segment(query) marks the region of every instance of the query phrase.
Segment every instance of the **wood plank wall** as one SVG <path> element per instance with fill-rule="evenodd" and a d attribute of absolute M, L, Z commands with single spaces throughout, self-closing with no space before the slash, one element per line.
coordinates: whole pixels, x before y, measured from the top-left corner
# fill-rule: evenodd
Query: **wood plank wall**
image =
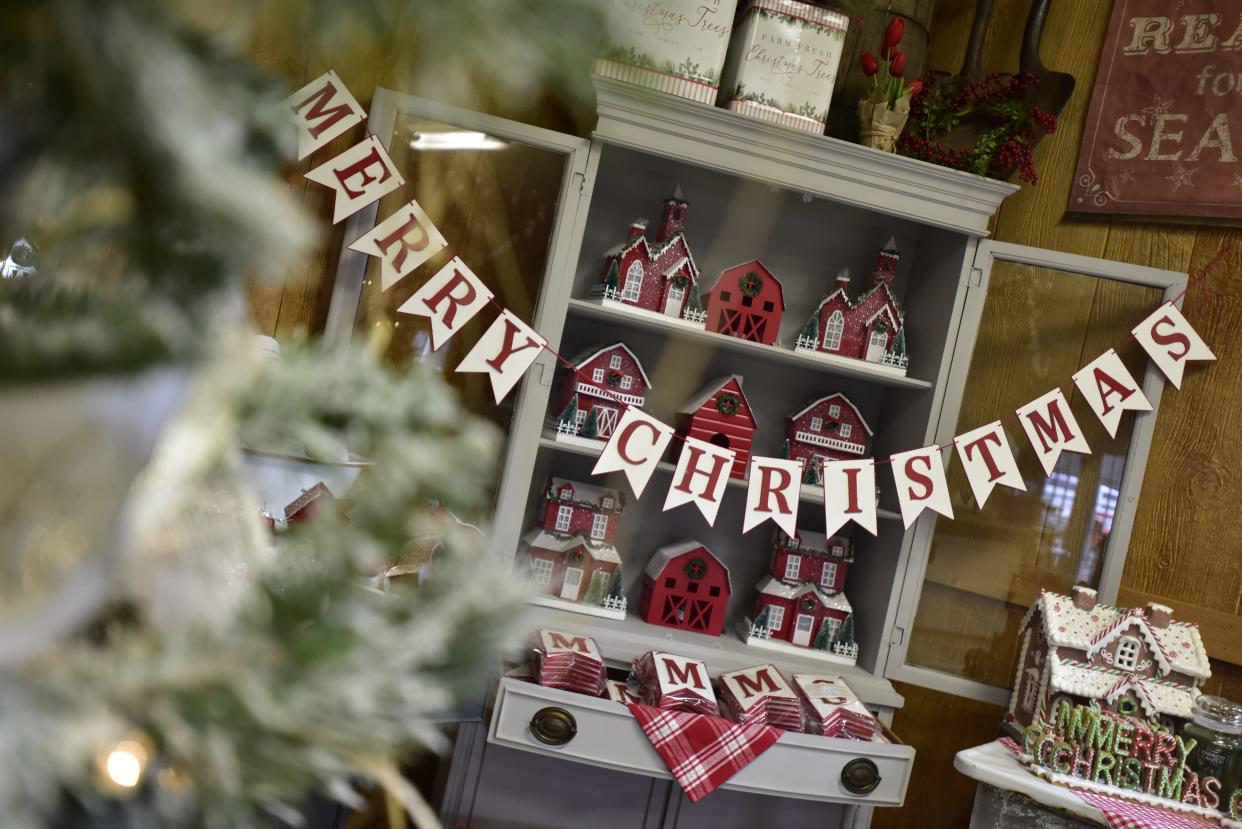
<path fill-rule="evenodd" d="M 1192 371 L 1181 391 L 1169 390 L 1163 400 L 1120 598 L 1128 606 L 1154 600 L 1173 606 L 1178 617 L 1199 622 L 1216 663 L 1207 690 L 1242 700 L 1242 540 L 1242 524 L 1232 512 L 1242 498 L 1242 327 L 1235 322 L 1242 317 L 1242 232 L 1212 227 L 1067 220 L 1063 217 L 1099 52 L 1112 4 L 1102 1 L 1053 0 L 1044 36 L 1043 59 L 1052 68 L 1073 73 L 1079 82 L 1055 134 L 1044 141 L 1035 155 L 1042 178 L 1038 187 L 1027 187 L 1004 203 L 993 233 L 1000 240 L 1192 273 L 1213 257 L 1226 239 L 1235 247 L 1214 273 L 1208 298 L 1196 292 L 1186 299 L 1185 313 L 1221 358 L 1209 371 Z M 993 737 L 1000 709 L 901 683 L 908 705 L 896 716 L 895 731 L 919 750 L 906 807 L 877 812 L 875 827 L 962 827 L 968 823 L 974 785 L 951 768 L 955 752 Z M 290 265 L 282 282 L 252 287 L 249 298 L 258 330 L 281 338 L 322 329 L 342 229 L 328 230 L 311 260 Z M 373 86 L 383 85 L 411 92 L 392 53 L 342 65 L 329 47 L 317 49 L 290 40 L 282 21 L 275 17 L 257 22 L 254 55 L 296 87 L 333 66 L 366 107 Z M 960 67 L 973 15 L 974 0 L 939 0 L 933 22 L 930 66 L 949 69 Z M 984 54 L 985 70 L 1014 71 L 1029 0 L 997 0 Z M 497 112 L 553 129 L 585 134 L 584 113 L 556 102 L 535 101 L 521 111 Z M 328 225 L 331 205 L 326 190 L 306 184 L 299 171 L 289 175 L 290 188 Z M 337 141 L 339 151 L 358 138 L 352 134 Z"/>
<path fill-rule="evenodd" d="M 993 235 L 1000 240 L 1192 273 L 1212 258 L 1227 239 L 1235 246 L 1213 274 L 1207 300 L 1197 291 L 1186 298 L 1185 313 L 1220 357 L 1210 369 L 1189 375 L 1181 391 L 1169 388 L 1163 399 L 1118 603 L 1131 606 L 1154 600 L 1174 607 L 1177 618 L 1198 621 L 1215 664 L 1206 690 L 1242 699 L 1242 534 L 1234 509 L 1242 497 L 1242 327 L 1235 323 L 1242 308 L 1242 232 L 1209 226 L 1067 220 L 1063 218 L 1098 60 L 1111 12 L 1111 2 L 1053 0 L 1041 48 L 1045 65 L 1075 75 L 1075 94 L 1061 116 L 1058 132 L 1044 141 L 1035 153 L 1041 180 L 1037 187 L 1027 187 L 1004 202 Z M 955 752 L 993 737 L 1000 709 L 901 683 L 907 704 L 898 714 L 893 729 L 919 751 L 905 808 L 879 811 L 873 825 L 879 829 L 967 826 L 975 785 L 951 768 Z M 973 16 L 974 0 L 939 0 L 932 28 L 930 66 L 940 69 L 960 68 Z M 997 0 L 984 51 L 985 70 L 1015 71 L 1029 0 Z"/>

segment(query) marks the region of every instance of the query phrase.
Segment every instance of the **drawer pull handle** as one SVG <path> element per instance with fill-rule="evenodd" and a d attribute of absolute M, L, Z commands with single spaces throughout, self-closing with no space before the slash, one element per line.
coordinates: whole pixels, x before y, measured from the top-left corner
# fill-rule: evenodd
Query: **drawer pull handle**
<path fill-rule="evenodd" d="M 859 795 L 867 795 L 876 789 L 881 780 L 876 764 L 868 758 L 855 758 L 846 763 L 841 772 L 841 782 L 845 789 L 852 794 Z"/>
<path fill-rule="evenodd" d="M 570 712 L 558 707 L 546 707 L 536 712 L 532 717 L 530 723 L 530 729 L 535 738 L 541 742 L 548 745 L 559 746 L 567 744 L 576 736 L 577 730 L 576 720 Z"/>

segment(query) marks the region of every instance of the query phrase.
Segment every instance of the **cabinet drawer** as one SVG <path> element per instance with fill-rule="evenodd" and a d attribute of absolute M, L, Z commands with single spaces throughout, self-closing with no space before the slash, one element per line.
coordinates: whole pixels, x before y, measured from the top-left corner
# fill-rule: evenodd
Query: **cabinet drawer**
<path fill-rule="evenodd" d="M 671 777 L 662 759 L 650 745 L 637 722 L 620 703 L 541 686 L 513 678 L 501 678 L 493 708 L 488 739 L 497 744 L 620 771 L 666 778 Z M 723 788 L 752 793 L 813 800 L 876 805 L 900 805 L 904 798 L 915 750 L 902 744 L 867 743 L 786 732 L 778 743 L 733 777 Z M 568 713 L 574 733 L 563 743 L 555 746 L 535 737 L 531 721 L 548 707 Z M 880 782 L 867 794 L 852 794 L 842 782 L 842 770 L 855 758 L 874 762 Z M 563 739 L 568 718 L 557 716 L 551 720 Z"/>

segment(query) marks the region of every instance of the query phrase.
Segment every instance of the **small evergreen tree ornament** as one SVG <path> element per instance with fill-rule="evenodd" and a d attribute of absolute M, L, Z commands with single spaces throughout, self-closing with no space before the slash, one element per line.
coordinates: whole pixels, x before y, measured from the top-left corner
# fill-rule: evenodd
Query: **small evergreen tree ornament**
<path fill-rule="evenodd" d="M 565 408 L 558 417 L 558 423 L 561 427 L 560 431 L 568 433 L 572 433 L 576 426 L 578 409 L 577 400 L 577 396 L 575 393 L 570 399 Z"/>
<path fill-rule="evenodd" d="M 765 605 L 753 621 L 752 626 L 757 629 L 761 630 L 765 630 L 769 629 L 770 619 L 770 606 Z"/>
<path fill-rule="evenodd" d="M 804 339 L 813 343 L 817 341 L 818 337 L 818 315 L 812 315 L 807 322 L 800 334 L 800 339 Z"/>
<path fill-rule="evenodd" d="M 844 647 L 855 645 L 854 632 L 854 622 L 852 612 L 845 620 L 838 631 L 832 644 Z"/>
<path fill-rule="evenodd" d="M 597 410 L 593 408 L 588 414 L 584 422 L 580 432 L 581 436 L 589 438 L 594 438 L 598 437 L 598 425 Z"/>
<path fill-rule="evenodd" d="M 612 291 L 619 291 L 619 268 L 616 260 L 613 260 L 610 264 L 605 281 L 605 286 Z"/>
<path fill-rule="evenodd" d="M 820 629 L 813 642 L 813 649 L 821 651 L 828 651 L 831 643 L 831 627 L 826 620 L 821 625 Z"/>
<path fill-rule="evenodd" d="M 608 598 L 618 601 L 623 598 L 623 586 L 621 574 L 621 570 L 617 569 L 613 574 L 608 593 Z"/>
<path fill-rule="evenodd" d="M 598 606 L 603 606 L 606 591 L 606 583 L 608 578 L 608 574 L 601 570 L 597 570 L 592 575 L 588 590 L 582 601 L 587 604 Z"/>

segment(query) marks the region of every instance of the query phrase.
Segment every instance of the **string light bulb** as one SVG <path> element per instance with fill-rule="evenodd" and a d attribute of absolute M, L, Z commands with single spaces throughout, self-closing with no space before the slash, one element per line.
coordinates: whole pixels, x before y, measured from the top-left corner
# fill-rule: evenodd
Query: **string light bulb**
<path fill-rule="evenodd" d="M 135 790 L 142 781 L 150 760 L 149 742 L 139 734 L 122 740 L 111 747 L 100 752 L 97 761 L 97 775 L 101 789 L 112 794 L 127 794 Z"/>

